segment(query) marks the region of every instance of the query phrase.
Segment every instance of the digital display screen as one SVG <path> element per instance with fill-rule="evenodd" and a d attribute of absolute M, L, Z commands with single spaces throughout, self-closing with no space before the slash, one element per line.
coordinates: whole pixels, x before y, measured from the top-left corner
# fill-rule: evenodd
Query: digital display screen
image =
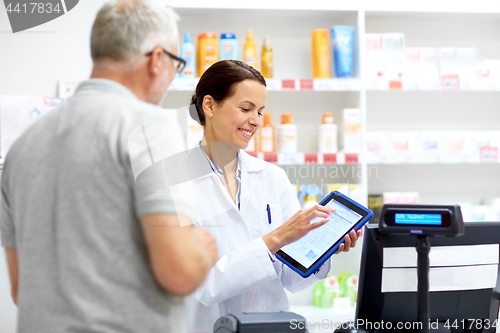
<path fill-rule="evenodd" d="M 394 219 L 395 224 L 403 224 L 401 225 L 407 224 L 416 225 L 429 226 L 442 225 L 443 221 L 442 220 L 442 214 L 416 214 L 400 213 L 396 213 L 395 216 L 395 221 Z"/>
<path fill-rule="evenodd" d="M 291 244 L 284 246 L 281 250 L 303 266 L 308 269 L 313 264 L 325 253 L 332 247 L 334 240 L 337 241 L 343 238 L 346 233 L 358 222 L 362 219 L 363 216 L 333 199 L 324 206 L 336 209 L 336 212 L 332 213 L 330 217 L 330 221 L 320 228 L 310 231 L 306 236 Z M 324 218 L 314 218 L 311 223 L 322 221 Z"/>

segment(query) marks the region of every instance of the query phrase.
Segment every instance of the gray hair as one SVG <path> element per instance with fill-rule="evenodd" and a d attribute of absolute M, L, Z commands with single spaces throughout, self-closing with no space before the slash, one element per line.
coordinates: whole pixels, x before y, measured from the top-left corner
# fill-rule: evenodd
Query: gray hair
<path fill-rule="evenodd" d="M 161 46 L 171 50 L 178 42 L 178 33 L 177 22 L 179 18 L 177 14 L 160 0 L 113 0 L 108 2 L 99 10 L 92 28 L 91 37 L 91 55 L 95 65 L 109 60 L 125 62 L 131 65 L 146 53 L 153 50 L 154 46 Z"/>

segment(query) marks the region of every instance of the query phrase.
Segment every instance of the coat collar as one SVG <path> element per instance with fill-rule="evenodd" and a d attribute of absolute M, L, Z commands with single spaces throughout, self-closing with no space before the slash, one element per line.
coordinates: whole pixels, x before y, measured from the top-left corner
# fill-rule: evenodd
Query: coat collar
<path fill-rule="evenodd" d="M 251 195 L 256 184 L 251 174 L 263 170 L 266 166 L 266 162 L 252 156 L 240 149 L 241 169 L 241 182 L 240 205 L 240 213 L 243 214 L 248 207 Z M 209 163 L 206 159 L 200 147 L 198 145 L 188 153 L 188 163 L 192 179 L 201 179 L 206 177 L 215 176 Z"/>
<path fill-rule="evenodd" d="M 213 172 L 208 161 L 206 159 L 198 144 L 188 154 L 189 165 L 193 176 L 197 178 L 203 177 L 209 175 Z M 242 174 L 247 173 L 257 172 L 263 170 L 266 166 L 266 162 L 259 159 L 250 155 L 245 151 L 240 149 L 239 152 L 240 155 L 241 169 Z"/>
<path fill-rule="evenodd" d="M 241 159 L 242 169 L 246 171 L 247 172 L 257 172 L 263 170 L 266 166 L 266 162 L 263 161 L 257 158 L 250 155 L 246 152 L 242 150 L 240 150 L 240 155 Z"/>

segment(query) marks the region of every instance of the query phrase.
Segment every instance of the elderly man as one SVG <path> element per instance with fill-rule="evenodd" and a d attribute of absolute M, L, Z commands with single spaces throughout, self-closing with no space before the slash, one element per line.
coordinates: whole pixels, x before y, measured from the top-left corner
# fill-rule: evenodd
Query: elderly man
<path fill-rule="evenodd" d="M 156 1 L 124 1 L 118 0 L 104 5 L 96 16 L 91 35 L 91 52 L 94 65 L 91 79 L 81 84 L 74 95 L 59 108 L 44 116 L 15 142 L 5 161 L 1 185 L 1 241 L 6 250 L 13 300 L 19 306 L 18 331 L 27 333 L 84 332 L 184 332 L 183 297 L 197 288 L 217 259 L 217 249 L 214 240 L 205 229 L 179 226 L 190 224 L 190 204 L 182 198 L 174 200 L 168 186 L 148 186 L 159 182 L 140 179 L 149 173 L 141 163 L 140 137 L 154 140 L 154 133 L 147 127 L 163 114 L 157 105 L 177 71 L 182 70 L 183 62 L 175 56 L 178 52 L 178 33 L 175 13 Z M 182 140 L 177 131 L 162 126 L 161 143 L 174 153 L 182 150 Z M 142 153 L 151 154 L 151 147 L 145 144 Z"/>

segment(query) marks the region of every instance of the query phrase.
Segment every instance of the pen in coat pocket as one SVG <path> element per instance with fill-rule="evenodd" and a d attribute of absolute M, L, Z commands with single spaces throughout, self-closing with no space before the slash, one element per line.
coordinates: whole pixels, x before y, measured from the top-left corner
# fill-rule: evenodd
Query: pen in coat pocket
<path fill-rule="evenodd" d="M 271 222 L 271 218 L 270 207 L 268 203 L 267 205 L 267 209 L 268 221 L 270 225 L 272 221 Z"/>

